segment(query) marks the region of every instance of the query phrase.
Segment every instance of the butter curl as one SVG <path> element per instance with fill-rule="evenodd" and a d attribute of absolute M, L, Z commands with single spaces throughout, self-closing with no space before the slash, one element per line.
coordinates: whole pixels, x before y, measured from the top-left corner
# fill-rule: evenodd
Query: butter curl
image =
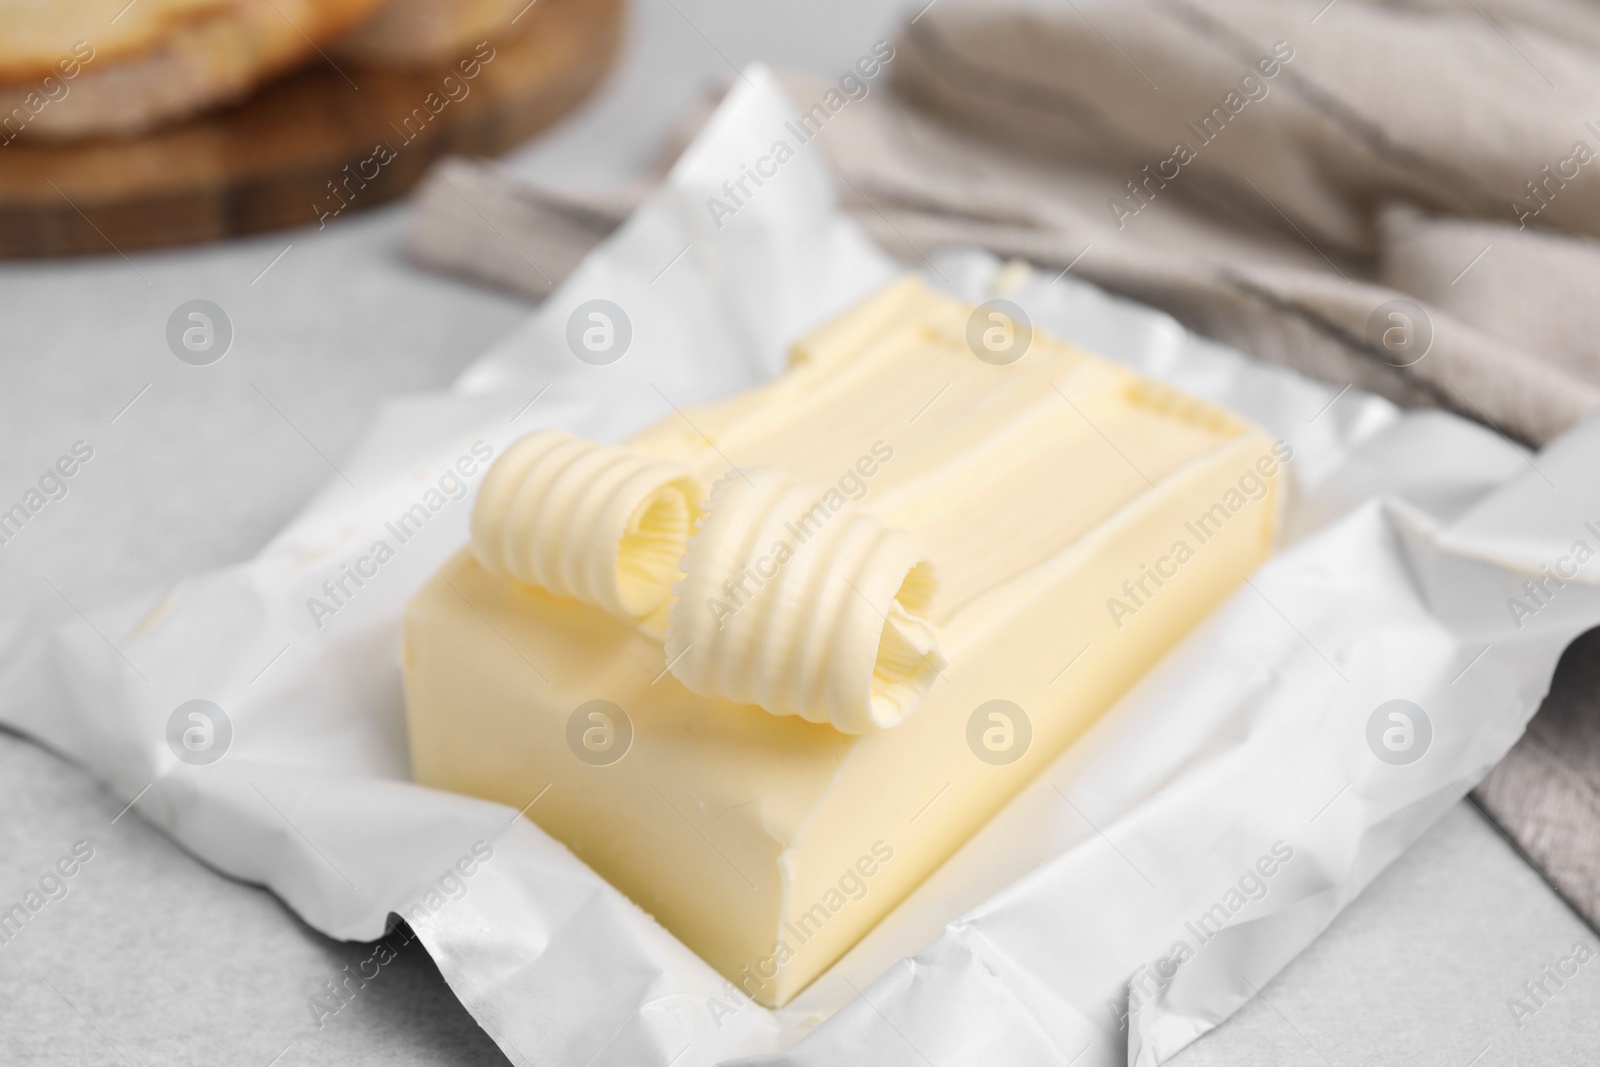
<path fill-rule="evenodd" d="M 645 457 L 627 448 L 597 444 L 560 430 L 545 430 L 520 438 L 491 466 L 478 495 L 471 520 L 473 552 L 486 570 L 591 604 L 619 616 L 640 620 L 658 610 L 668 599 L 705 490 L 684 465 Z"/>
<path fill-rule="evenodd" d="M 911 534 L 849 505 L 839 494 L 800 484 L 779 470 L 752 469 L 730 474 L 716 484 L 691 542 L 668 618 L 665 649 L 672 673 L 692 692 L 757 705 L 774 715 L 796 715 L 853 734 L 896 725 L 920 705 L 944 664 L 933 629 L 924 617 L 936 587 L 933 569 Z"/>

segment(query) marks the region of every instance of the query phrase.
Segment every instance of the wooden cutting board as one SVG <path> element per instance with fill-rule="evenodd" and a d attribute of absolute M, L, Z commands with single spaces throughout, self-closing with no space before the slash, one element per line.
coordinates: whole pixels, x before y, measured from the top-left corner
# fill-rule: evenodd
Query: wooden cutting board
<path fill-rule="evenodd" d="M 58 144 L 21 138 L 0 148 L 0 257 L 94 254 L 188 243 L 305 224 L 335 225 L 340 218 L 405 194 L 443 154 L 494 154 L 515 146 L 568 111 L 596 86 L 612 64 L 621 38 L 624 0 L 538 0 L 518 18 L 514 36 L 491 38 L 486 48 L 464 50 L 463 60 L 480 59 L 470 80 L 456 62 L 432 68 L 383 68 L 321 58 L 259 90 L 240 104 L 138 137 Z"/>

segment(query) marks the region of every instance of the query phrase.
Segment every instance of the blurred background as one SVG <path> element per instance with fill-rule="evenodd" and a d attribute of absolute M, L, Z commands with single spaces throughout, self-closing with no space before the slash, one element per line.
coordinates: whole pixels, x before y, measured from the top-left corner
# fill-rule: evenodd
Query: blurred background
<path fill-rule="evenodd" d="M 742 69 L 761 61 L 777 70 L 802 113 L 820 106 L 820 139 L 846 207 L 878 241 L 913 268 L 944 247 L 977 246 L 1091 280 L 1262 359 L 1417 407 L 1443 407 L 1535 447 L 1599 410 L 1600 237 L 1600 13 L 1579 4 L 1469 0 L 994 4 L 673 0 L 215 0 L 89 0 L 72 6 L 0 0 L 0 492 L 6 506 L 76 441 L 93 442 L 93 464 L 0 561 L 0 591 L 26 570 L 48 575 L 71 604 L 109 599 L 252 556 L 323 484 L 385 398 L 442 387 L 516 325 L 652 189 Z M 0 947 L 0 1061 L 51 1063 L 504 1063 L 415 943 L 348 1010 L 318 1026 L 306 999 L 373 949 L 321 938 L 264 891 L 229 881 L 191 860 L 87 777 L 22 737 L 0 731 L 0 900 L 18 896 L 67 841 L 94 840 L 95 860 L 23 954 Z M 1600 979 L 1586 971 L 1528 1021 L 1507 1010 L 1527 979 L 1579 941 L 1600 945 L 1600 765 L 1594 641 L 1570 649 L 1546 707 L 1506 762 L 1239 1015 L 1179 1056 L 1181 1064 L 1589 1062 L 1600 1033 Z"/>

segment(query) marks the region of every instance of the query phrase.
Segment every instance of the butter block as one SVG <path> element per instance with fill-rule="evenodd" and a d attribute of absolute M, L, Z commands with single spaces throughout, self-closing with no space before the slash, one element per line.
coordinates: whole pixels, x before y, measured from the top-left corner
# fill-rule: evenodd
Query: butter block
<path fill-rule="evenodd" d="M 1285 450 L 1233 415 L 1035 331 L 1021 360 L 999 367 L 976 357 L 966 338 L 974 308 L 905 278 L 795 345 L 787 374 L 759 390 L 661 420 L 625 445 L 638 499 L 597 509 L 611 537 L 659 527 L 681 540 L 683 515 L 708 506 L 695 539 L 711 530 L 721 492 L 800 501 L 801 521 L 775 505 L 722 542 L 746 548 L 697 555 L 691 538 L 674 593 L 624 596 L 605 567 L 584 562 L 598 578 L 556 591 L 463 549 L 414 598 L 405 618 L 405 679 L 415 779 L 521 808 L 549 787 L 527 814 L 759 1003 L 781 1006 L 825 970 L 1097 718 L 1271 552 Z M 881 549 L 893 578 L 857 592 L 875 615 L 815 592 L 859 572 L 836 559 L 847 526 Z M 523 549 L 526 559 L 602 559 L 592 544 Z M 845 625 L 856 628 L 835 666 L 823 653 Z M 859 692 L 868 674 L 873 713 L 862 719 Z M 817 695 L 833 684 L 847 694 L 834 707 Z M 716 486 L 709 503 L 690 500 L 696 486 Z M 660 505 L 662 485 L 689 496 Z M 496 537 L 511 527 L 485 512 Z"/>

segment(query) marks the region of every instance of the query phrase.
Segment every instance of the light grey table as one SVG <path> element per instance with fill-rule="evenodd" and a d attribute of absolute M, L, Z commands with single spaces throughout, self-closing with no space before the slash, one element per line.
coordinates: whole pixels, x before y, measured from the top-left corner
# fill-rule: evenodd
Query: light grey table
<path fill-rule="evenodd" d="M 0 591 L 22 565 L 50 578 L 74 602 L 95 602 L 249 556 L 318 488 L 384 397 L 442 386 L 529 310 L 523 302 L 413 270 L 399 254 L 403 206 L 312 229 L 171 252 L 44 263 L 0 263 L 0 500 L 16 496 L 78 438 L 93 442 L 97 454 L 63 499 L 0 552 Z M 421 948 L 410 947 L 338 1015 L 317 1026 L 306 999 L 367 950 L 316 935 L 267 892 L 220 877 L 182 852 L 74 767 L 25 740 L 0 732 L 0 903 L 20 899 L 75 842 L 86 841 L 94 856 L 16 938 L 0 947 L 0 1064 L 491 1064 L 505 1061 L 456 1001 Z M 1461 805 L 1236 1018 L 1180 1056 L 1181 1064 L 1417 1064 L 1590 1063 L 1600 1043 L 1600 962 L 1589 964 L 1518 1029 L 1506 1002 L 1579 939 L 1600 949 L 1598 940 L 1470 807 Z M 552 182 L 610 184 L 638 171 L 672 117 L 702 88 L 755 58 L 831 76 L 891 29 L 900 5 L 884 0 L 710 5 L 699 0 L 644 0 L 635 11 L 625 56 L 613 79 L 582 110 L 517 157 L 516 167 Z M 232 352 L 204 371 L 175 361 L 163 340 L 166 318 L 178 304 L 201 297 L 223 306 L 237 330 Z"/>

